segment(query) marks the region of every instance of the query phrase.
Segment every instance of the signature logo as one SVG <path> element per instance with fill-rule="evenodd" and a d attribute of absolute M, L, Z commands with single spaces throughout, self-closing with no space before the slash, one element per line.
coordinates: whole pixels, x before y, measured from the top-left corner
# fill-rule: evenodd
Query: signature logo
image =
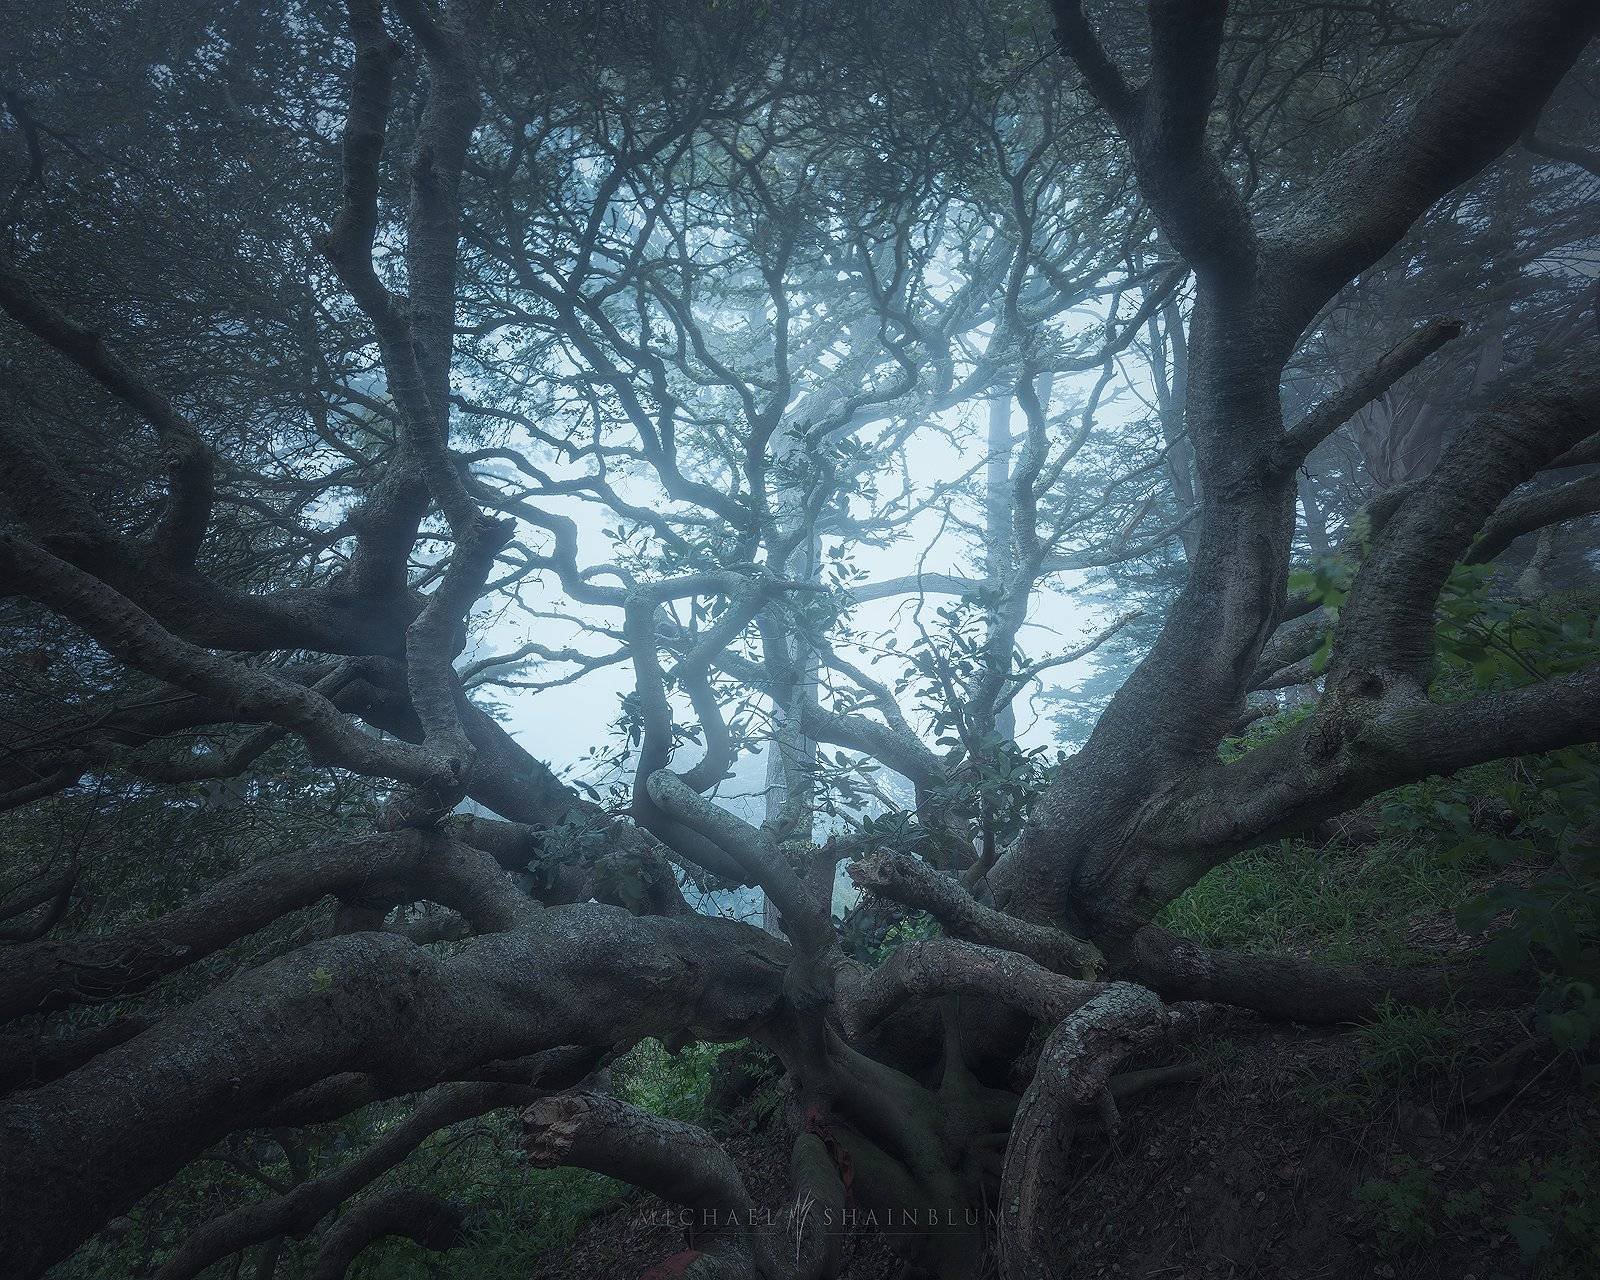
<path fill-rule="evenodd" d="M 800 1263 L 803 1250 L 806 1227 L 807 1222 L 816 1204 L 815 1198 L 807 1191 L 803 1191 L 797 1197 L 791 1216 L 795 1234 L 796 1266 Z"/>

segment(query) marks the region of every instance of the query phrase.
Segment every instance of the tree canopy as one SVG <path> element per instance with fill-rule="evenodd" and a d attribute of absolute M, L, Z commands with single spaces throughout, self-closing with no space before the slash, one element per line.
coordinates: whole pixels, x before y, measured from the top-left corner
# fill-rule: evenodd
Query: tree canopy
<path fill-rule="evenodd" d="M 575 0 L 516 6 L 461 0 L 61 3 L 11 7 L 0 138 L 0 646 L 0 1018 L 0 1272 L 40 1276 L 148 1205 L 161 1223 L 141 1265 L 158 1277 L 290 1273 L 283 1241 L 313 1236 L 303 1274 L 339 1277 L 382 1236 L 448 1250 L 465 1231 L 461 1207 L 404 1178 L 425 1141 L 483 1115 L 513 1115 L 529 1163 L 604 1172 L 698 1215 L 682 1275 L 835 1277 L 844 1245 L 819 1213 L 771 1236 L 739 1215 L 756 1200 L 718 1138 L 607 1083 L 634 1046 L 755 1042 L 779 1064 L 790 1203 L 960 1210 L 966 1229 L 904 1235 L 911 1266 L 937 1277 L 1071 1275 L 1049 1229 L 1081 1175 L 1071 1137 L 1184 1069 L 1125 1072 L 1232 1010 L 1309 1025 L 1350 1022 L 1389 1004 L 1535 1000 L 1476 950 L 1412 968 L 1209 947 L 1172 930 L 1163 912 L 1212 870 L 1416 782 L 1600 740 L 1600 639 L 1593 606 L 1560 595 L 1593 578 L 1600 491 L 1598 8 L 1589 0 L 1379 3 L 1019 0 Z M 288 1176 L 163 1212 L 163 1191 L 269 1137 Z M 1567 931 L 1534 965 L 1568 984 L 1595 978 L 1596 938 Z M 1568 852 L 1595 846 L 1597 814 L 1575 810 L 1546 834 Z M 337 1122 L 357 1135 L 335 1159 L 305 1154 Z"/>

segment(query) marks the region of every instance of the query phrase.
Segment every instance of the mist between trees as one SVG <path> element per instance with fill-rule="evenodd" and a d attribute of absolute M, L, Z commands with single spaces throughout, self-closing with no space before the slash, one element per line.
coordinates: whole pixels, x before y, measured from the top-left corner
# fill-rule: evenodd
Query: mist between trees
<path fill-rule="evenodd" d="M 1600 950 L 1600 649 L 1594 580 L 1600 489 L 1600 168 L 1593 0 L 1380 3 L 679 0 L 378 0 L 129 4 L 10 6 L 0 139 L 0 620 L 0 1018 L 0 1272 L 9 1277 L 526 1275 L 532 1199 L 582 1207 L 536 1242 L 559 1255 L 614 1181 L 658 1199 L 662 1274 L 710 1277 L 1094 1275 L 1060 1240 L 1132 1107 L 1203 1080 L 1217 1027 L 1391 1026 L 1397 1010 L 1519 1010 L 1521 1081 L 1559 1059 L 1589 1086 Z M 1461 944 L 1388 956 L 1264 923 L 1299 912 L 1284 866 L 1366 866 L 1336 892 L 1352 911 L 1400 831 L 1463 903 Z M 739 1104 L 773 1157 L 757 1168 L 701 1102 L 743 1054 L 762 1064 Z M 1600 1234 L 1577 1201 L 1525 1255 L 1543 1267 Z M 1245 910 L 1250 874 L 1279 886 Z"/>

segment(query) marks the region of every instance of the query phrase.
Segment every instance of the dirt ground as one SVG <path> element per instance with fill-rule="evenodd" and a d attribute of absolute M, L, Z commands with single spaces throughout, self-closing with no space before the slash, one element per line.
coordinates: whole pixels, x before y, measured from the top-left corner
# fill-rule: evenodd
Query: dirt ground
<path fill-rule="evenodd" d="M 1600 1105 L 1574 1060 L 1528 1039 L 1518 1020 L 1501 1014 L 1471 1024 L 1471 1062 L 1431 1078 L 1426 1072 L 1400 1083 L 1375 1078 L 1361 1038 L 1349 1032 L 1317 1032 L 1247 1021 L 1228 1026 L 1190 1047 L 1208 1071 L 1202 1083 L 1176 1086 L 1128 1102 L 1117 1139 L 1087 1138 L 1079 1148 L 1083 1172 L 1070 1203 L 1061 1206 L 1059 1239 L 1069 1275 L 1090 1278 L 1321 1280 L 1349 1277 L 1455 1280 L 1600 1276 L 1600 1258 L 1550 1262 L 1549 1248 L 1534 1266 L 1508 1223 L 1529 1195 L 1558 1196 L 1535 1185 L 1551 1157 L 1594 1161 L 1600 1142 Z M 676 1274 L 672 1258 L 688 1244 L 680 1231 L 648 1223 L 660 1203 L 641 1197 L 585 1226 L 570 1248 L 537 1260 L 530 1280 L 623 1280 Z M 748 1106 L 736 1110 L 719 1134 L 744 1172 L 756 1203 L 782 1199 L 787 1142 L 770 1116 L 755 1121 Z M 847 1240 L 845 1280 L 910 1280 L 914 1275 L 886 1237 L 860 1232 Z"/>

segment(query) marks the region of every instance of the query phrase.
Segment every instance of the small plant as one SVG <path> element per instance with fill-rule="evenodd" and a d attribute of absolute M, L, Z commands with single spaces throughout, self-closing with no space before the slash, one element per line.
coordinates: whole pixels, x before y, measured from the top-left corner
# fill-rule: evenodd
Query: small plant
<path fill-rule="evenodd" d="M 1600 1157 L 1592 1134 L 1574 1133 L 1571 1148 L 1537 1165 L 1525 1161 L 1512 1172 L 1521 1192 L 1504 1224 L 1517 1243 L 1526 1263 L 1538 1267 L 1538 1274 L 1551 1280 L 1575 1280 L 1600 1274 L 1600 1202 L 1593 1191 L 1600 1176 Z"/>
<path fill-rule="evenodd" d="M 1360 1047 L 1361 1071 L 1364 1083 L 1371 1093 L 1402 1091 L 1435 1094 L 1458 1075 L 1467 1056 L 1457 1014 L 1451 1009 L 1409 1007 L 1386 1000 L 1355 1033 Z"/>
<path fill-rule="evenodd" d="M 1391 1247 L 1415 1247 L 1433 1239 L 1437 1232 L 1430 1213 L 1438 1198 L 1434 1175 L 1427 1167 L 1408 1156 L 1399 1156 L 1392 1164 L 1390 1177 L 1369 1179 L 1357 1189 L 1357 1197 L 1375 1219 L 1378 1232 Z"/>
<path fill-rule="evenodd" d="M 1555 753 L 1522 763 L 1527 776 L 1508 796 L 1517 823 L 1509 836 L 1467 832 L 1456 848 L 1465 855 L 1477 854 L 1502 867 L 1531 866 L 1534 874 L 1494 885 L 1462 904 L 1457 916 L 1463 931 L 1486 935 L 1489 961 L 1508 974 L 1531 968 L 1542 980 L 1537 1012 L 1541 1028 L 1559 1048 L 1583 1052 L 1600 1039 L 1600 868 L 1600 761 L 1592 747 Z"/>
<path fill-rule="evenodd" d="M 1305 703 L 1255 721 L 1241 734 L 1224 738 L 1218 747 L 1218 757 L 1226 763 L 1231 763 L 1259 747 L 1283 735 L 1309 717 L 1314 709 L 1313 704 Z"/>
<path fill-rule="evenodd" d="M 1482 1189 L 1475 1187 L 1445 1193 L 1438 1185 L 1434 1170 L 1409 1156 L 1400 1155 L 1390 1165 L 1390 1177 L 1369 1179 L 1357 1188 L 1357 1198 L 1373 1218 L 1380 1237 L 1391 1250 L 1415 1248 L 1438 1238 L 1441 1234 L 1470 1230 L 1481 1220 L 1488 1206 L 1488 1197 Z"/>
<path fill-rule="evenodd" d="M 667 1118 L 696 1124 L 704 1118 L 714 1063 L 729 1046 L 696 1042 L 673 1054 L 658 1039 L 643 1040 L 618 1061 L 614 1069 L 618 1096 L 638 1107 Z"/>
<path fill-rule="evenodd" d="M 924 912 L 918 912 L 890 926 L 879 943 L 873 949 L 873 962 L 880 962 L 906 943 L 938 937 L 940 933 L 939 925 L 932 916 Z"/>

